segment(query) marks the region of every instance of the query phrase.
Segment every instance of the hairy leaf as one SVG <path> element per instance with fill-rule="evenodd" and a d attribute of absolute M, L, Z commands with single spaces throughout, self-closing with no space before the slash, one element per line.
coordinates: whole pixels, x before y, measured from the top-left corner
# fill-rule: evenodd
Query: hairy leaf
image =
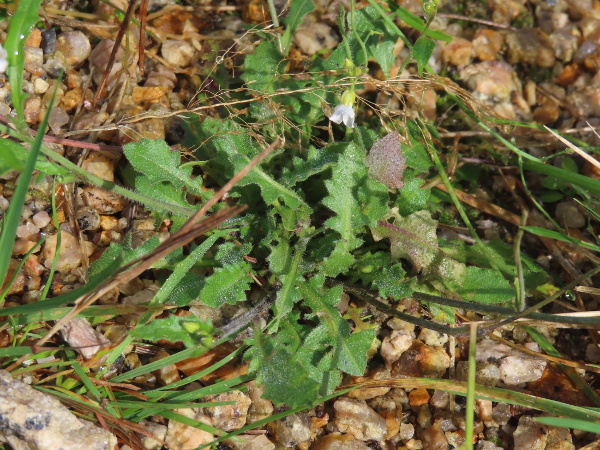
<path fill-rule="evenodd" d="M 406 159 L 402 154 L 400 137 L 397 132 L 391 132 L 384 137 L 377 140 L 371 148 L 367 157 L 367 163 L 369 176 L 379 181 L 391 189 L 400 189 L 404 184 L 402 177 L 405 169 Z"/>
<path fill-rule="evenodd" d="M 250 270 L 250 265 L 244 261 L 238 261 L 238 262 L 226 265 L 224 267 L 215 269 L 214 273 L 206 279 L 206 282 L 200 293 L 199 298 L 202 303 L 211 307 L 217 307 L 226 303 L 233 304 L 247 300 L 245 292 L 250 288 L 250 283 L 252 279 L 249 274 Z"/>
<path fill-rule="evenodd" d="M 173 343 L 181 341 L 186 347 L 190 348 L 210 345 L 215 332 L 211 324 L 204 322 L 192 315 L 185 317 L 181 317 L 171 313 L 167 318 L 154 320 L 148 324 L 131 330 L 129 334 L 134 337 L 155 342 L 163 339 Z"/>
<path fill-rule="evenodd" d="M 124 145 L 123 150 L 129 162 L 131 163 L 135 170 L 145 175 L 150 183 L 155 184 L 166 182 L 171 184 L 175 187 L 180 189 L 186 187 L 190 192 L 199 194 L 202 192 L 201 183 L 191 178 L 193 168 L 189 166 L 180 167 L 181 156 L 178 151 L 172 151 L 165 141 L 144 139 L 138 142 L 134 142 Z"/>
<path fill-rule="evenodd" d="M 317 396 L 319 392 L 319 383 L 311 377 L 303 362 L 296 357 L 294 349 L 282 343 L 276 338 L 265 336 L 258 332 L 254 334 L 253 345 L 247 356 L 251 358 L 251 364 L 250 368 L 256 371 L 258 384 L 264 386 L 264 397 L 279 405 L 285 404 L 290 407 L 298 407 L 310 404 Z"/>
<path fill-rule="evenodd" d="M 254 53 L 246 57 L 242 78 L 246 83 L 248 88 L 262 92 L 272 92 L 274 89 L 274 81 L 283 71 L 285 64 L 282 60 L 282 55 L 278 50 L 274 42 L 265 40 L 258 45 Z"/>
<path fill-rule="evenodd" d="M 387 190 L 382 184 L 368 178 L 367 170 L 365 166 L 365 153 L 353 144 L 348 144 L 332 172 L 332 178 L 325 183 L 329 195 L 323 199 L 322 203 L 337 214 L 325 222 L 326 226 L 339 233 L 340 236 L 331 255 L 325 261 L 324 266 L 326 273 L 330 276 L 334 276 L 346 270 L 355 261 L 350 252 L 360 246 L 363 241 L 358 235 L 363 231 L 367 225 L 374 225 L 379 218 L 387 211 Z"/>
<path fill-rule="evenodd" d="M 515 290 L 510 285 L 496 270 L 471 266 L 467 268 L 467 272 L 463 287 L 456 291 L 467 301 L 473 301 L 485 304 L 503 303 L 509 301 L 515 297 Z"/>
<path fill-rule="evenodd" d="M 373 236 L 375 240 L 380 240 L 386 238 L 390 238 L 391 248 L 391 256 L 398 258 L 406 258 L 411 262 L 417 271 L 420 271 L 428 266 L 433 262 L 438 250 L 438 243 L 436 233 L 437 221 L 433 220 L 429 212 L 424 210 L 416 212 L 407 217 L 402 217 L 397 214 L 397 209 L 394 209 L 390 215 L 383 221 L 393 218 L 393 222 L 382 226 L 372 227 Z"/>

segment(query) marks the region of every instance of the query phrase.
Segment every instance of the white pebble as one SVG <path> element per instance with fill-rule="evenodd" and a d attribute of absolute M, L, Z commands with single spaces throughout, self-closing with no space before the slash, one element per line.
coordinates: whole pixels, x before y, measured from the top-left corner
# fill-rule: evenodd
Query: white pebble
<path fill-rule="evenodd" d="M 51 218 L 47 212 L 45 211 L 41 211 L 37 213 L 32 217 L 33 222 L 39 229 L 43 228 L 49 224 L 51 220 Z"/>
<path fill-rule="evenodd" d="M 9 202 L 5 197 L 1 196 L 0 197 L 0 209 L 5 210 L 7 210 L 9 207 Z"/>
<path fill-rule="evenodd" d="M 26 220 L 32 216 L 33 214 L 32 210 L 27 206 L 23 206 L 21 213 L 21 219 Z"/>
<path fill-rule="evenodd" d="M 163 43 L 161 49 L 161 56 L 171 65 L 177 67 L 185 67 L 189 65 L 195 52 L 194 48 L 189 42 L 172 40 L 167 39 Z"/>
<path fill-rule="evenodd" d="M 34 90 L 36 94 L 41 94 L 45 93 L 48 89 L 50 85 L 44 80 L 40 78 L 36 78 L 33 83 Z"/>
<path fill-rule="evenodd" d="M 32 240 L 39 231 L 39 229 L 34 223 L 28 222 L 25 224 L 17 227 L 16 234 L 18 238 Z"/>

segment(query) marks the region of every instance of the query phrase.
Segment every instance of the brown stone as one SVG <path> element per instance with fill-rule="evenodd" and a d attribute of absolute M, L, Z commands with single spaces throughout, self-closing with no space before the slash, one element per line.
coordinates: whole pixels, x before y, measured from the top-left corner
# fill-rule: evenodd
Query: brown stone
<path fill-rule="evenodd" d="M 392 377 L 407 376 L 434 378 L 438 378 L 443 375 L 450 364 L 450 359 L 444 349 L 440 347 L 428 346 L 419 340 L 415 340 L 409 348 L 401 355 L 400 359 L 393 364 L 391 373 Z"/>
<path fill-rule="evenodd" d="M 442 59 L 445 63 L 457 66 L 461 66 L 469 64 L 471 60 L 472 50 L 472 43 L 464 38 L 458 37 L 453 37 L 452 41 L 446 45 L 444 47 L 442 51 Z"/>
<path fill-rule="evenodd" d="M 426 388 L 418 388 L 413 390 L 408 394 L 409 402 L 412 407 L 419 407 L 428 403 L 430 399 L 430 395 Z"/>
<path fill-rule="evenodd" d="M 559 86 L 566 87 L 574 83 L 577 78 L 583 73 L 583 70 L 579 64 L 573 63 L 574 64 L 569 64 L 565 66 L 558 76 L 555 81 Z"/>
<path fill-rule="evenodd" d="M 270 21 L 271 19 L 268 6 L 265 0 L 248 0 L 243 3 L 242 10 L 242 18 L 245 22 L 253 24 L 261 24 Z"/>
<path fill-rule="evenodd" d="M 532 28 L 528 29 L 519 29 L 506 35 L 506 42 L 508 47 L 507 56 L 507 60 L 510 64 L 523 63 L 545 67 L 552 67 L 556 59 L 553 47 L 547 35 L 540 28 Z"/>
<path fill-rule="evenodd" d="M 41 31 L 37 28 L 33 28 L 30 34 L 25 41 L 24 45 L 32 47 L 39 48 L 42 40 Z"/>
<path fill-rule="evenodd" d="M 192 12 L 186 11 L 176 10 L 163 15 L 153 20 L 152 24 L 154 28 L 163 33 L 168 34 L 180 35 L 187 32 L 197 32 L 207 27 L 207 21 Z"/>
<path fill-rule="evenodd" d="M 83 94 L 83 90 L 79 87 L 67 91 L 61 101 L 59 106 L 63 109 L 68 112 L 73 111 L 80 103 L 82 99 Z"/>
<path fill-rule="evenodd" d="M 483 61 L 496 59 L 504 44 L 504 36 L 498 31 L 487 29 L 478 29 L 475 33 L 473 41 L 473 52 L 476 57 Z"/>
<path fill-rule="evenodd" d="M 135 104 L 147 110 L 152 104 L 157 103 L 163 103 L 167 102 L 166 93 L 168 89 L 164 86 L 151 86 L 149 87 L 135 86 L 132 93 L 132 99 Z"/>

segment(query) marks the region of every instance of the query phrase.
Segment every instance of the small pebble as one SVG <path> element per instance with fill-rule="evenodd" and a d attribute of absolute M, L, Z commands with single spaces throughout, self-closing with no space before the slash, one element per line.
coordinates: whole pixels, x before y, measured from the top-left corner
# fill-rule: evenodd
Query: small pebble
<path fill-rule="evenodd" d="M 444 333 L 439 332 L 425 328 L 423 328 L 418 335 L 418 339 L 422 340 L 426 344 L 430 346 L 434 346 L 443 347 L 448 341 L 448 335 Z"/>
<path fill-rule="evenodd" d="M 51 219 L 50 215 L 45 211 L 41 211 L 33 215 L 32 219 L 34 224 L 40 229 L 45 227 L 50 223 Z"/>
<path fill-rule="evenodd" d="M 324 49 L 332 49 L 336 47 L 339 41 L 336 32 L 327 24 L 319 22 L 314 22 L 308 26 L 297 31 L 294 36 L 294 41 L 296 44 L 304 54 L 311 56 Z"/>
<path fill-rule="evenodd" d="M 371 448 L 365 442 L 356 439 L 352 436 L 347 434 L 332 433 L 318 439 L 310 446 L 310 450 L 368 450 Z"/>
<path fill-rule="evenodd" d="M 336 426 L 341 432 L 353 435 L 356 439 L 363 440 L 374 440 L 378 441 L 384 438 L 386 430 L 386 421 L 363 401 L 344 398 L 340 398 L 334 402 L 335 416 L 334 422 Z"/>
<path fill-rule="evenodd" d="M 170 420 L 168 424 L 165 440 L 166 444 L 171 448 L 175 448 L 179 450 L 192 450 L 202 445 L 207 444 L 214 440 L 214 435 L 210 433 L 188 425 L 183 424 L 175 420 Z M 210 420 L 202 414 L 198 413 L 196 409 L 191 409 L 177 409 L 175 412 L 189 418 L 199 421 L 211 426 Z"/>
<path fill-rule="evenodd" d="M 423 449 L 423 443 L 421 440 L 411 439 L 405 443 L 405 446 L 407 450 L 419 450 Z"/>
<path fill-rule="evenodd" d="M 510 410 L 510 406 L 504 403 L 499 403 L 494 407 L 492 409 L 492 419 L 500 426 L 504 426 L 512 418 L 512 414 Z"/>
<path fill-rule="evenodd" d="M 276 445 L 272 443 L 266 435 L 259 435 L 241 434 L 232 439 L 226 439 L 222 442 L 232 450 L 274 450 Z M 314 444 L 312 445 L 311 450 L 314 448 Z"/>
<path fill-rule="evenodd" d="M 68 123 L 70 119 L 68 115 L 63 108 L 58 107 L 54 107 L 51 111 L 49 116 L 48 123 L 50 128 L 55 135 L 60 134 L 62 127 Z"/>
<path fill-rule="evenodd" d="M 424 404 L 418 409 L 417 418 L 417 422 L 419 426 L 423 429 L 430 428 L 432 423 L 432 416 L 431 411 L 428 405 Z"/>
<path fill-rule="evenodd" d="M 535 421 L 533 417 L 529 416 L 521 416 L 519 420 L 518 425 L 513 434 L 514 444 L 515 449 L 543 450 L 546 446 L 547 436 L 543 426 Z"/>
<path fill-rule="evenodd" d="M 66 272 L 81 265 L 82 259 L 82 253 L 77 239 L 71 234 L 64 231 L 60 231 L 61 241 L 60 253 L 56 269 L 59 272 Z M 56 252 L 58 233 L 51 236 L 45 241 L 42 253 L 43 263 L 46 268 L 50 268 L 52 266 L 54 257 Z"/>
<path fill-rule="evenodd" d="M 233 390 L 219 394 L 209 395 L 204 398 L 204 402 L 235 402 L 230 405 L 224 405 L 212 407 L 204 407 L 204 413 L 211 419 L 213 426 L 224 431 L 232 431 L 241 428 L 246 424 L 247 416 L 251 401 L 248 395 L 238 390 Z"/>
<path fill-rule="evenodd" d="M 42 94 L 46 92 L 50 86 L 49 83 L 44 80 L 40 78 L 35 78 L 34 83 L 33 81 L 34 92 L 37 94 Z"/>
<path fill-rule="evenodd" d="M 37 124 L 40 119 L 40 113 L 42 102 L 41 98 L 36 96 L 31 96 L 25 100 L 24 107 L 24 113 L 27 123 L 32 124 Z"/>
<path fill-rule="evenodd" d="M 428 346 L 419 340 L 415 340 L 407 350 L 401 355 L 400 359 L 393 364 L 392 373 L 392 377 L 407 376 L 411 376 L 431 378 L 441 378 L 444 374 L 450 365 L 450 358 L 444 349 L 441 347 Z"/>
<path fill-rule="evenodd" d="M 485 422 L 488 422 L 492 420 L 492 401 L 488 400 L 476 399 L 475 402 L 475 407 L 480 419 Z"/>
<path fill-rule="evenodd" d="M 169 64 L 175 67 L 185 67 L 189 66 L 195 51 L 194 47 L 189 43 L 185 41 L 179 41 L 167 39 L 163 43 L 161 49 L 161 55 Z"/>
<path fill-rule="evenodd" d="M 516 356 L 508 356 L 502 359 L 499 369 L 500 369 L 500 380 L 507 385 L 515 385 L 537 380 L 541 377 L 548 362 L 542 359 L 534 358 L 524 355 L 518 355 Z"/>
<path fill-rule="evenodd" d="M 39 232 L 39 228 L 35 224 L 31 222 L 26 223 L 18 226 L 16 232 L 16 236 L 21 239 L 30 240 L 35 240 Z"/>
<path fill-rule="evenodd" d="M 90 42 L 86 35 L 80 31 L 65 31 L 56 39 L 56 51 L 62 54 L 67 65 L 74 67 L 78 67 L 86 61 L 92 51 Z"/>
<path fill-rule="evenodd" d="M 386 336 L 383 340 L 381 346 L 380 353 L 384 360 L 388 368 L 391 368 L 393 363 L 395 363 L 406 350 L 411 346 L 413 339 L 412 335 L 402 331 L 393 330 L 390 335 Z"/>
<path fill-rule="evenodd" d="M 413 438 L 415 434 L 415 429 L 413 424 L 409 423 L 402 423 L 400 426 L 398 436 L 399 434 L 400 439 L 404 441 L 407 441 Z"/>
<path fill-rule="evenodd" d="M 449 393 L 438 389 L 436 389 L 430 399 L 430 404 L 434 407 L 438 409 L 443 409 L 447 407 L 449 402 Z"/>
<path fill-rule="evenodd" d="M 100 217 L 97 211 L 93 208 L 89 206 L 84 206 L 79 208 L 76 212 L 76 216 L 79 227 L 82 231 L 93 231 L 98 229 L 100 225 Z"/>
<path fill-rule="evenodd" d="M 176 366 L 173 363 L 168 365 L 164 366 L 157 370 L 153 371 L 153 373 L 156 377 L 159 382 L 163 386 L 167 386 L 181 380 L 181 378 Z M 153 362 L 163 359 L 171 355 L 165 350 L 160 350 L 154 357 L 150 358 L 150 361 Z"/>
<path fill-rule="evenodd" d="M 483 61 L 491 61 L 495 60 L 501 50 L 504 43 L 504 38 L 502 34 L 495 30 L 483 29 L 477 29 L 474 36 L 473 43 L 472 41 L 474 55 Z"/>
<path fill-rule="evenodd" d="M 547 35 L 539 28 L 533 28 L 529 29 L 518 29 L 506 35 L 506 43 L 508 47 L 507 56 L 508 63 L 513 64 L 522 63 L 540 66 L 541 67 L 552 67 L 556 60 L 554 50 L 551 42 Z"/>
<path fill-rule="evenodd" d="M 586 225 L 586 217 L 579 211 L 578 204 L 572 201 L 565 201 L 557 204 L 555 214 L 556 218 L 560 224 L 567 228 L 580 228 Z"/>
<path fill-rule="evenodd" d="M 33 47 L 25 46 L 24 49 L 24 66 L 25 70 L 35 76 L 40 76 L 44 73 L 42 66 L 44 62 L 43 53 L 42 49 Z"/>
<path fill-rule="evenodd" d="M 311 436 L 310 422 L 306 414 L 300 413 L 296 413 L 288 416 L 283 419 L 277 420 L 268 424 L 268 428 L 270 432 L 279 443 L 284 447 L 288 448 L 296 446 L 309 440 Z"/>
<path fill-rule="evenodd" d="M 420 407 L 428 403 L 430 399 L 430 395 L 427 390 L 428 389 L 422 388 L 418 388 L 411 391 L 408 395 L 410 406 L 414 408 Z"/>
<path fill-rule="evenodd" d="M 442 59 L 444 63 L 456 66 L 464 66 L 470 63 L 471 61 L 473 47 L 472 42 L 460 37 L 453 37 L 452 41 L 444 46 L 442 53 Z"/>
<path fill-rule="evenodd" d="M 56 32 L 55 28 L 49 27 L 51 28 L 46 29 L 41 32 L 42 36 L 42 40 L 41 44 L 44 54 L 53 54 L 56 50 Z"/>

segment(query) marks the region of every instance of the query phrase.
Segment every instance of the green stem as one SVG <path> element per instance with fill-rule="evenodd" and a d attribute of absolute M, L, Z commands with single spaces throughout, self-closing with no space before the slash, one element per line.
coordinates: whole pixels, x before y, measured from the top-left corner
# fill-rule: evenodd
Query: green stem
<path fill-rule="evenodd" d="M 269 10 L 274 28 L 277 29 L 281 26 L 280 25 L 277 12 L 275 8 L 274 1 L 275 0 L 267 0 Z M 283 45 L 278 31 L 277 30 L 276 38 L 278 43 L 278 47 L 283 56 L 287 55 L 284 52 Z"/>
<path fill-rule="evenodd" d="M 465 444 L 464 448 L 472 450 L 473 446 L 474 409 L 475 397 L 476 373 L 476 353 L 477 331 L 477 325 L 472 322 L 469 326 L 469 350 L 468 369 L 467 390 L 466 403 Z"/>

